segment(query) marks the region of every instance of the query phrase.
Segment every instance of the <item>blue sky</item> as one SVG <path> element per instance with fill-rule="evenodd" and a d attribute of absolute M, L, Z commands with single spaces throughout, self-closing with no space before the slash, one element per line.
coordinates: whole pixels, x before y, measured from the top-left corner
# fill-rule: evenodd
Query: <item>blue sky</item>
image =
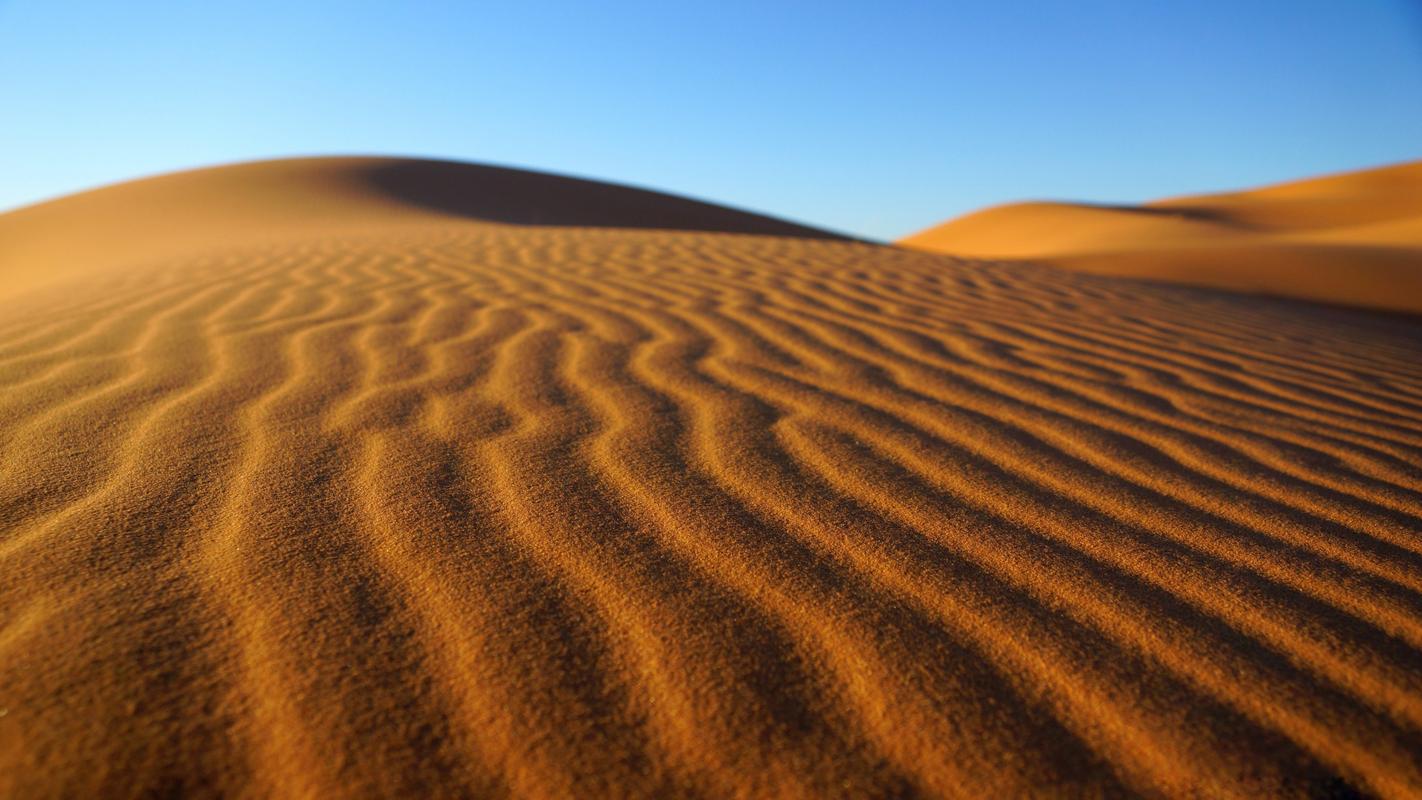
<path fill-rule="evenodd" d="M 356 153 L 426 155 L 532 167 L 659 188 L 880 238 L 892 238 L 984 205 L 1026 198 L 1067 198 L 1119 202 L 1234 187 L 1422 157 L 1422 9 L 1408 0 L 1081 2 L 655 2 L 151 2 L 147 0 L 0 0 L 0 209 L 108 182 L 180 168 L 282 155 Z"/>

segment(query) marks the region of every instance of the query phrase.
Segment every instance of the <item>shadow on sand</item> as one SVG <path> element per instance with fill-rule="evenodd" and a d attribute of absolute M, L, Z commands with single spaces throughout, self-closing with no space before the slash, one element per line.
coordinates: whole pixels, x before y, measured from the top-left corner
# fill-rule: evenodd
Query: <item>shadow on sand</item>
<path fill-rule="evenodd" d="M 526 225 L 637 228 L 739 233 L 839 240 L 850 240 L 843 235 L 766 216 L 644 189 L 518 169 L 433 160 L 404 160 L 373 165 L 364 176 L 375 189 L 402 202 L 433 211 L 493 222 Z"/>

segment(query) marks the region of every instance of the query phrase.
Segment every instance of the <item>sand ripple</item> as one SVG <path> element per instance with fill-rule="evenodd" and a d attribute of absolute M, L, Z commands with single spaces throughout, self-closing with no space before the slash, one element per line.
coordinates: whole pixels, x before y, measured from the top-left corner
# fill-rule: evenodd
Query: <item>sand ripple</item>
<path fill-rule="evenodd" d="M 34 797 L 188 793 L 245 796 L 1196 796 L 1200 797 L 1422 795 L 1422 342 L 1416 322 L 1032 267 L 984 264 L 857 243 L 728 234 L 444 224 L 225 251 L 151 266 L 120 282 L 0 313 L 0 795 Z"/>

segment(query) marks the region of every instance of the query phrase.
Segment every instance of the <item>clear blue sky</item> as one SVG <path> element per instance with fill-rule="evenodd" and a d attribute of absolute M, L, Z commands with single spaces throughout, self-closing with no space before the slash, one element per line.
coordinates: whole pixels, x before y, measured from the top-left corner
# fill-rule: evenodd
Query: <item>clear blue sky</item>
<path fill-rule="evenodd" d="M 81 0 L 0 0 L 0 209 L 108 182 L 185 167 L 281 155 L 355 153 L 425 155 L 526 166 L 642 185 L 714 200 L 875 237 L 893 238 L 979 206 L 1023 198 L 1056 197 L 1118 202 L 1238 186 L 1422 157 L 1422 11 L 1409 0 L 1210 0 L 1090 2 L 706 2 L 361 2 Z"/>

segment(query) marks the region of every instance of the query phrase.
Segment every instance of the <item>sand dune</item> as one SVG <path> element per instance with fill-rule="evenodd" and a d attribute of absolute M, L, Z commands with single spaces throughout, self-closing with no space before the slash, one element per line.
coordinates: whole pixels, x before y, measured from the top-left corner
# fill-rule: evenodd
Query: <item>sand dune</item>
<path fill-rule="evenodd" d="M 1018 264 L 985 263 L 825 237 L 782 223 L 640 195 L 615 219 L 591 195 L 523 194 L 518 214 L 454 212 L 369 182 L 364 161 L 233 167 L 116 187 L 0 217 L 0 239 L 35 230 L 0 268 L 0 550 L 0 796 L 539 796 L 836 797 L 941 796 L 1418 797 L 1422 786 L 1422 339 L 1413 320 Z M 262 186 L 280 174 L 279 207 Z"/>
<path fill-rule="evenodd" d="M 1302 181 L 1248 191 L 1158 201 L 1141 206 L 1109 206 L 1040 202 L 1012 204 L 974 213 L 902 239 L 906 246 L 974 258 L 1028 260 L 1087 272 L 1145 278 L 1410 313 L 1422 313 L 1422 161 L 1395 166 Z"/>
<path fill-rule="evenodd" d="M 106 275 L 119 266 L 187 256 L 201 258 L 235 245 L 273 244 L 354 233 L 375 227 L 388 232 L 399 226 L 458 220 L 535 225 L 625 227 L 841 238 L 828 232 L 751 213 L 651 191 L 543 173 L 475 164 L 415 159 L 345 157 L 293 159 L 248 163 L 170 174 L 95 190 L 0 215 L 0 294 L 52 285 L 67 277 Z"/>

